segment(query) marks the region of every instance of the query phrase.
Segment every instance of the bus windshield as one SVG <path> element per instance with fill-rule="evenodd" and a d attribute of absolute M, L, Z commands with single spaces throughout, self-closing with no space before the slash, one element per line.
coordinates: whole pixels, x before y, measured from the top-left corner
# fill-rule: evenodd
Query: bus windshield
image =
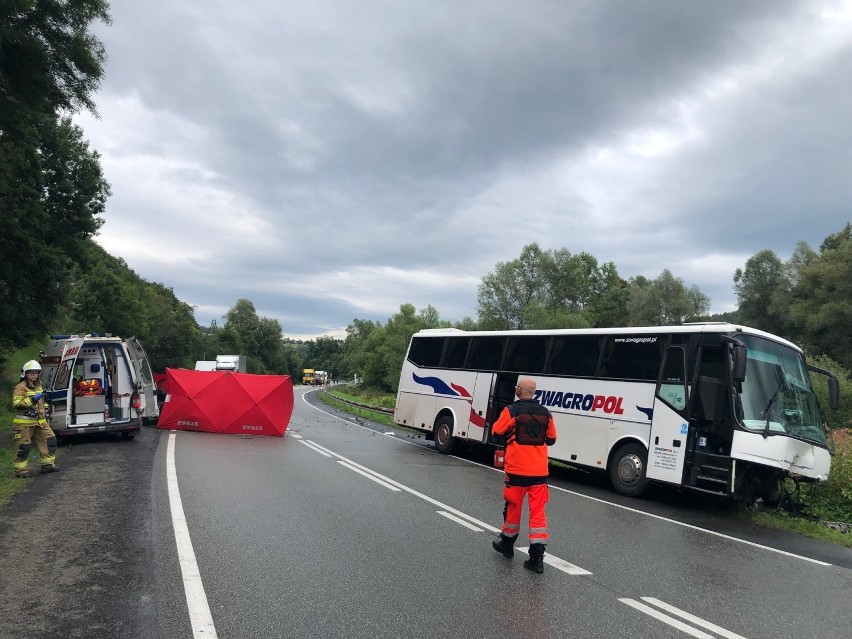
<path fill-rule="evenodd" d="M 783 434 L 825 445 L 826 437 L 822 424 L 822 416 L 812 389 L 803 355 L 796 350 L 760 337 L 744 335 L 739 337 L 747 346 L 747 369 L 740 396 L 743 425 L 749 430 Z"/>

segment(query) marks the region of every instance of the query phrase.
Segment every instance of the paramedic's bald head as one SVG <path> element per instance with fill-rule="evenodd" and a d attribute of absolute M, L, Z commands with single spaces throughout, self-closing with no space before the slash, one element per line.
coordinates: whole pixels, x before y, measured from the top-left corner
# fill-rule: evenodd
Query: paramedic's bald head
<path fill-rule="evenodd" d="M 536 389 L 536 383 L 532 378 L 526 377 L 520 377 L 517 383 L 516 392 L 518 399 L 531 399 L 534 397 Z"/>

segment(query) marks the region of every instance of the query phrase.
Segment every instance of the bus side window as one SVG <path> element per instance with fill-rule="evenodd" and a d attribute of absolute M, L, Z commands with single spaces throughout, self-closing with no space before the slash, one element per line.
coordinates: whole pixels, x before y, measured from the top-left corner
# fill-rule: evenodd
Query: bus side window
<path fill-rule="evenodd" d="M 658 392 L 658 396 L 678 410 L 682 410 L 686 407 L 687 393 L 685 378 L 685 353 L 683 347 L 671 347 L 666 350 L 664 365 Z"/>
<path fill-rule="evenodd" d="M 439 364 L 444 345 L 445 339 L 432 337 L 414 337 L 412 341 L 408 356 L 408 359 L 418 366 L 425 367 L 433 367 Z"/>
<path fill-rule="evenodd" d="M 545 370 L 549 374 L 589 377 L 594 375 L 597 368 L 601 352 L 601 337 L 597 335 L 578 335 L 574 336 L 554 336 L 552 347 Z"/>
<path fill-rule="evenodd" d="M 630 379 L 656 381 L 659 373 L 662 356 L 662 348 L 666 340 L 664 335 L 627 337 L 620 335 L 614 335 L 607 338 L 604 356 L 597 374 L 598 377 L 606 377 L 616 379 Z"/>

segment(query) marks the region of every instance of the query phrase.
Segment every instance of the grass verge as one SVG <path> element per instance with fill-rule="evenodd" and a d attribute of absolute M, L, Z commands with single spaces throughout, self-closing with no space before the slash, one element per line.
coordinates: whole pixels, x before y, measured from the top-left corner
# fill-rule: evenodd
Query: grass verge
<path fill-rule="evenodd" d="M 343 386 L 327 387 L 324 392 L 319 393 L 320 400 L 330 406 L 347 413 L 362 418 L 408 433 L 423 435 L 419 431 L 396 424 L 393 419 L 393 415 L 385 412 L 366 409 L 337 399 L 337 398 L 370 406 L 385 408 L 394 408 L 396 396 L 385 393 L 370 391 L 363 392 L 357 387 Z"/>
<path fill-rule="evenodd" d="M 828 528 L 822 523 L 791 515 L 783 511 L 774 511 L 762 511 L 751 513 L 744 513 L 743 517 L 752 523 L 776 529 L 794 533 L 811 538 L 832 543 L 852 549 L 852 534 L 842 532 Z"/>

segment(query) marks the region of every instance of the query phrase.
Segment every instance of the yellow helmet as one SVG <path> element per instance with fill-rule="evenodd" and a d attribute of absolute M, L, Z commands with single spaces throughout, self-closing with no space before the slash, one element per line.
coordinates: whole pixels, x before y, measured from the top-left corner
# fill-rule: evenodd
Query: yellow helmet
<path fill-rule="evenodd" d="M 29 360 L 22 366 L 21 373 L 21 379 L 23 379 L 28 371 L 36 371 L 41 372 L 41 367 L 39 363 L 35 360 Z"/>

